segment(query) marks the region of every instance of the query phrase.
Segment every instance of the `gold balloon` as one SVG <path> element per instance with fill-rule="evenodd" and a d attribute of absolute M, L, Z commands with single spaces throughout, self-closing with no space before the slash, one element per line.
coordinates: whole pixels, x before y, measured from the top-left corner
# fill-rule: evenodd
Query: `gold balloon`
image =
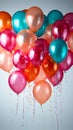
<path fill-rule="evenodd" d="M 26 21 L 30 29 L 34 32 L 36 32 L 41 26 L 44 20 L 44 15 L 42 11 L 39 7 L 34 6 L 30 8 L 29 8 L 27 12 L 26 13 Z"/>
<path fill-rule="evenodd" d="M 29 49 L 33 46 L 34 46 L 34 43 L 37 38 L 37 37 L 32 31 L 27 29 L 28 30 L 23 30 L 17 34 L 16 40 L 17 46 L 16 44 L 15 50 L 20 49 L 25 53 L 28 53 Z"/>
<path fill-rule="evenodd" d="M 12 53 L 10 53 L 10 52 L 6 50 L 1 47 L 0 48 L 0 68 L 5 71 L 7 72 L 11 72 L 9 71 L 11 70 L 13 66 L 12 57 Z"/>

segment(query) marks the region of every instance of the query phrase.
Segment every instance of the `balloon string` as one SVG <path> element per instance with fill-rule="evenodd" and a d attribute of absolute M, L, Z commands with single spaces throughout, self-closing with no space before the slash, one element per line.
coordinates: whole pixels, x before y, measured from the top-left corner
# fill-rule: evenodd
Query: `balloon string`
<path fill-rule="evenodd" d="M 16 116 L 18 114 L 19 102 L 19 95 L 17 95 L 17 99 L 16 110 Z"/>
<path fill-rule="evenodd" d="M 43 109 L 43 105 L 41 105 L 41 124 L 42 130 L 45 130 L 44 125 L 44 117 L 43 113 L 44 113 Z"/>

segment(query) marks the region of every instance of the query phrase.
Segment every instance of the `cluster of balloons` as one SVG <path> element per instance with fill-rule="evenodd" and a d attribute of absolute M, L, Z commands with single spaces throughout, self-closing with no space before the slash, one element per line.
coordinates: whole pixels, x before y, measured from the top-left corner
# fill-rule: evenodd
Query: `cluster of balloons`
<path fill-rule="evenodd" d="M 66 71 L 72 67 L 73 63 L 73 12 L 70 12 L 64 15 L 63 15 L 61 11 L 57 10 L 51 10 L 46 16 L 40 8 L 35 6 L 33 6 L 28 9 L 23 10 L 15 12 L 12 17 L 8 12 L 4 11 L 0 11 L 0 68 L 7 72 L 9 72 L 8 83 L 10 87 L 16 94 L 20 94 L 25 88 L 27 84 L 33 81 L 34 83 L 32 92 L 34 97 L 40 104 L 44 104 L 46 101 L 50 99 L 52 93 L 52 89 L 51 84 L 56 87 L 62 80 L 64 75 L 64 71 Z"/>

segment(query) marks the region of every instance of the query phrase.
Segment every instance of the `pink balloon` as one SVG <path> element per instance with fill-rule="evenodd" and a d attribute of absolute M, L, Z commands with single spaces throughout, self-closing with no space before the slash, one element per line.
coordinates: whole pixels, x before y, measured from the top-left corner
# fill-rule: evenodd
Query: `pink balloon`
<path fill-rule="evenodd" d="M 70 69 L 73 64 L 73 54 L 69 49 L 67 55 L 68 56 L 64 59 L 65 60 L 60 63 L 61 68 L 65 71 L 69 69 Z"/>
<path fill-rule="evenodd" d="M 24 75 L 21 71 L 17 70 L 13 72 L 12 72 L 9 77 L 8 80 L 9 85 L 10 87 L 14 92 L 18 94 L 22 92 L 26 86 L 27 81 L 26 80 L 25 76 Z"/>
<path fill-rule="evenodd" d="M 0 43 L 3 48 L 9 51 L 12 51 L 16 45 L 16 35 L 13 31 L 9 29 L 6 29 L 0 33 Z"/>
<path fill-rule="evenodd" d="M 58 71 L 53 75 L 55 76 L 53 76 L 48 80 L 55 86 L 57 85 L 62 81 L 63 77 L 63 71 L 61 67 L 59 67 Z"/>

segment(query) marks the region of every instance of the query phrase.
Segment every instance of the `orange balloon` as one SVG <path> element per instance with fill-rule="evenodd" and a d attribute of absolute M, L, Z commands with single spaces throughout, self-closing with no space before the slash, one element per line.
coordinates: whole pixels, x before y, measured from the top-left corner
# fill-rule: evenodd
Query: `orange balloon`
<path fill-rule="evenodd" d="M 0 47 L 0 68 L 5 71 L 7 72 L 11 72 L 9 71 L 11 70 L 13 66 L 12 57 L 12 53 L 11 53 L 8 51 Z"/>
<path fill-rule="evenodd" d="M 47 78 L 46 74 L 43 69 L 41 65 L 40 68 L 40 70 L 38 75 L 34 81 L 35 83 L 40 80 L 46 80 Z"/>
<path fill-rule="evenodd" d="M 43 66 L 44 71 L 48 77 L 52 77 L 58 69 L 58 64 L 54 61 L 53 60 L 50 55 L 47 55 L 42 63 L 42 68 Z"/>
<path fill-rule="evenodd" d="M 41 80 L 39 81 L 34 85 L 33 90 L 33 95 L 36 100 L 42 105 L 43 104 L 48 100 L 50 99 L 48 98 L 50 98 L 52 93 L 52 89 L 49 83 L 44 80 Z"/>
<path fill-rule="evenodd" d="M 41 26 L 44 20 L 44 15 L 42 11 L 39 7 L 34 6 L 30 8 L 29 8 L 27 12 L 26 13 L 26 21 L 30 29 L 34 32 L 36 32 Z"/>
<path fill-rule="evenodd" d="M 52 32 L 52 24 L 48 25 L 48 26 L 45 31 L 43 35 L 44 40 L 45 38 L 50 44 L 52 42 L 54 38 L 53 39 Z"/>
<path fill-rule="evenodd" d="M 73 31 L 71 31 L 68 36 L 67 41 L 68 46 L 73 53 Z"/>
<path fill-rule="evenodd" d="M 2 11 L 0 13 L 0 32 L 4 30 L 5 29 L 11 29 L 12 27 L 11 20 L 11 16 L 8 12 Z"/>
<path fill-rule="evenodd" d="M 15 50 L 20 49 L 25 53 L 28 53 L 30 48 L 33 46 L 34 46 L 34 42 L 36 41 L 37 37 L 32 31 L 27 29 L 28 30 L 23 30 L 18 33 L 16 38 L 16 42 L 17 44 L 15 48 Z"/>
<path fill-rule="evenodd" d="M 27 9 L 22 10 L 25 12 L 26 12 L 29 10 Z"/>
<path fill-rule="evenodd" d="M 30 82 L 34 80 L 35 80 L 35 79 L 37 76 L 39 72 L 40 67 L 39 66 L 35 66 L 31 63 L 29 63 L 27 67 L 24 71 L 24 73 L 28 82 Z"/>

